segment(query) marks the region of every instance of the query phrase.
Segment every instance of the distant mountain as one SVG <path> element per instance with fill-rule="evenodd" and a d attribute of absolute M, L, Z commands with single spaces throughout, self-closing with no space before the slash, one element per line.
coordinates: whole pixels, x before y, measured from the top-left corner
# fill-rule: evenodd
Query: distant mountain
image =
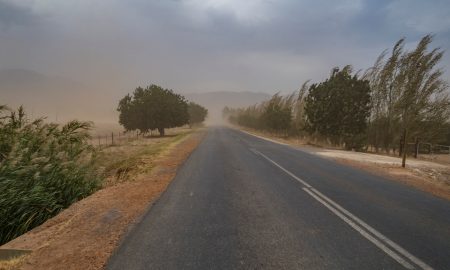
<path fill-rule="evenodd" d="M 222 116 L 222 110 L 225 106 L 237 108 L 240 107 L 244 107 L 259 103 L 272 97 L 268 93 L 254 92 L 235 92 L 221 91 L 219 92 L 193 93 L 185 94 L 184 95 L 188 100 L 192 101 L 201 105 L 207 108 L 209 112 L 209 116 L 207 120 L 208 124 L 218 124 L 223 123 Z"/>

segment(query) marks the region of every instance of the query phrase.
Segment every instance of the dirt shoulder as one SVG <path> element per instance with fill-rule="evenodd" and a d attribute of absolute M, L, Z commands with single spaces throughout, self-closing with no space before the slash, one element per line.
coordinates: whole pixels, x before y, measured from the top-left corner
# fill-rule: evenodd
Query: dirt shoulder
<path fill-rule="evenodd" d="M 410 158 L 408 159 L 406 168 L 401 168 L 401 159 L 397 157 L 376 154 L 356 152 L 316 147 L 309 145 L 304 141 L 298 140 L 294 138 L 280 138 L 269 134 L 247 129 L 237 128 L 247 133 L 271 141 L 287 145 L 295 146 L 302 150 L 325 158 L 332 159 L 339 163 L 349 166 L 368 171 L 373 174 L 379 175 L 391 180 L 401 182 L 444 199 L 450 200 L 450 164 Z"/>
<path fill-rule="evenodd" d="M 105 188 L 74 204 L 42 225 L 8 243 L 1 247 L 7 249 L 19 249 L 32 250 L 31 254 L 27 255 L 12 266 L 5 263 L 0 265 L 0 269 L 102 269 L 124 234 L 131 225 L 139 220 L 140 216 L 145 212 L 167 187 L 176 174 L 178 168 L 187 158 L 200 142 L 204 135 L 205 131 L 198 131 L 171 142 L 160 149 L 151 148 L 149 152 L 135 153 L 129 153 L 135 167 L 130 169 L 127 181 L 123 181 L 122 168 L 128 162 L 121 162 L 116 165 L 118 174 L 111 174 L 111 179 Z M 113 149 L 111 155 L 122 154 L 121 149 Z M 154 151 L 158 151 L 156 155 Z"/>

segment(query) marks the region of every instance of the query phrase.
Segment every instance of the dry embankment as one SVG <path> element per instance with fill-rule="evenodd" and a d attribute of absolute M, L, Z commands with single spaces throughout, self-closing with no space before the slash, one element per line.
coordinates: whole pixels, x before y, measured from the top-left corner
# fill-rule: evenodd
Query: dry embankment
<path fill-rule="evenodd" d="M 138 221 L 141 216 L 166 188 L 175 175 L 178 167 L 182 164 L 199 143 L 204 135 L 204 130 L 160 139 L 156 138 L 144 139 L 124 145 L 104 149 L 101 163 L 109 173 L 104 188 L 90 196 L 74 204 L 56 216 L 40 226 L 4 245 L 2 249 L 18 249 L 33 250 L 30 254 L 16 260 L 0 262 L 0 269 L 102 269 L 124 234 L 132 224 Z"/>

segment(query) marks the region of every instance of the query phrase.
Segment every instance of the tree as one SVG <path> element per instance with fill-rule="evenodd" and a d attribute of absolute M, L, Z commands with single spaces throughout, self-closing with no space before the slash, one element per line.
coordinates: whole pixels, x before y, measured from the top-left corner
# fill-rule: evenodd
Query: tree
<path fill-rule="evenodd" d="M 291 110 L 292 112 L 291 106 L 284 106 L 282 97 L 276 94 L 269 101 L 264 110 L 261 116 L 261 119 L 266 129 L 273 131 L 282 131 L 287 132 L 290 127 L 292 118 Z"/>
<path fill-rule="evenodd" d="M 406 149 L 406 145 L 409 139 L 415 135 L 415 132 L 419 131 L 422 123 L 433 122 L 441 122 L 447 120 L 450 103 L 450 100 L 447 91 L 448 87 L 447 83 L 442 79 L 443 71 L 435 66 L 442 60 L 443 52 L 439 49 L 434 49 L 428 52 L 428 47 L 432 40 L 432 36 L 427 34 L 418 44 L 414 51 L 403 54 L 399 64 L 399 69 L 398 76 L 400 97 L 395 109 L 399 112 L 401 126 L 403 130 L 403 149 Z M 402 167 L 405 167 L 406 157 L 406 150 L 404 150 L 402 156 Z"/>
<path fill-rule="evenodd" d="M 205 119 L 208 113 L 208 110 L 200 105 L 193 102 L 190 102 L 188 105 L 189 122 L 189 126 L 191 126 L 192 128 L 193 125 L 202 123 Z"/>
<path fill-rule="evenodd" d="M 120 112 L 119 118 L 119 122 L 127 131 L 132 130 L 140 130 L 140 132 L 145 133 L 151 130 L 157 129 L 162 137 L 165 135 L 165 128 L 170 128 L 180 126 L 187 124 L 189 119 L 187 102 L 183 96 L 175 93 L 171 90 L 152 84 L 144 89 L 140 87 L 136 88 L 132 96 L 128 94 L 119 101 L 118 111 Z"/>
<path fill-rule="evenodd" d="M 361 148 L 363 139 L 363 135 L 367 126 L 367 121 L 370 111 L 370 89 L 368 81 L 359 79 L 357 75 L 351 75 L 351 67 L 347 66 L 341 70 L 338 68 L 333 69 L 330 78 L 321 83 L 311 85 L 308 95 L 305 102 L 305 112 L 307 120 L 307 127 L 310 133 L 323 136 L 330 140 L 334 144 L 339 145 L 344 142 L 346 149 Z"/>
<path fill-rule="evenodd" d="M 371 118 L 371 124 L 369 130 L 370 136 L 377 149 L 380 140 L 388 153 L 390 147 L 394 147 L 401 141 L 399 153 L 402 157 L 402 166 L 405 167 L 407 151 L 407 143 L 412 140 L 417 141 L 421 139 L 431 142 L 439 142 L 449 120 L 450 100 L 448 93 L 448 84 L 442 79 L 443 71 L 437 67 L 443 56 L 443 51 L 438 48 L 432 50 L 428 49 L 434 37 L 430 35 L 426 35 L 419 42 L 415 49 L 411 51 L 404 51 L 404 39 L 400 39 L 393 48 L 391 56 L 384 61 L 385 53 L 382 53 L 373 67 L 365 75 L 370 81 L 374 107 Z"/>
<path fill-rule="evenodd" d="M 299 90 L 295 100 L 292 103 L 292 113 L 293 117 L 292 119 L 291 130 L 292 130 L 294 134 L 302 134 L 305 130 L 306 123 L 305 110 L 305 104 L 306 98 L 308 95 L 309 84 L 309 80 L 308 80 L 304 82 Z M 294 96 L 295 98 L 295 94 L 294 92 Z"/>

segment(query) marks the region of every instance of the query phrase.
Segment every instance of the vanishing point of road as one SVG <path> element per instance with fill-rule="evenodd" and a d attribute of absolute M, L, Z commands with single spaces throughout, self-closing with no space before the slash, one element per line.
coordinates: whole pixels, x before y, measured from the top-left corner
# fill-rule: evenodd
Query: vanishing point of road
<path fill-rule="evenodd" d="M 225 127 L 210 128 L 205 138 L 180 169 L 169 187 L 126 237 L 108 263 L 107 270 L 138 269 L 450 269 L 450 202 L 433 196 L 400 183 L 377 176 L 324 159 L 294 147 L 271 142 Z"/>

